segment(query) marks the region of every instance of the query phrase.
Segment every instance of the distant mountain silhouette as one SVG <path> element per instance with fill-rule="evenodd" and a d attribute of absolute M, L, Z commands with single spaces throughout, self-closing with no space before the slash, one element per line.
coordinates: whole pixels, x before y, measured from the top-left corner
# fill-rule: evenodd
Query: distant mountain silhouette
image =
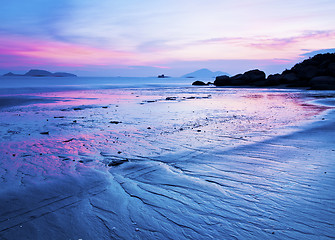
<path fill-rule="evenodd" d="M 23 74 L 15 74 L 11 72 L 8 73 L 3 75 L 4 76 L 21 76 L 38 77 L 78 77 L 74 74 L 63 72 L 58 72 L 54 73 L 44 70 L 35 69 L 31 69 L 26 73 L 22 75 Z"/>
<path fill-rule="evenodd" d="M 61 72 L 56 72 L 52 74 L 53 76 L 58 77 L 77 77 L 77 75 L 71 73 Z"/>
<path fill-rule="evenodd" d="M 231 76 L 227 73 L 219 71 L 213 72 L 208 69 L 204 68 L 184 75 L 181 77 L 188 78 L 193 78 L 191 77 L 198 78 L 202 78 L 200 77 L 207 78 L 214 78 L 221 75 L 226 75 Z"/>
<path fill-rule="evenodd" d="M 20 74 L 15 74 L 11 72 L 5 74 L 2 76 L 24 76 Z"/>
<path fill-rule="evenodd" d="M 54 75 L 50 72 L 45 70 L 31 69 L 31 70 L 24 74 L 24 76 L 42 77 L 46 77 Z"/>

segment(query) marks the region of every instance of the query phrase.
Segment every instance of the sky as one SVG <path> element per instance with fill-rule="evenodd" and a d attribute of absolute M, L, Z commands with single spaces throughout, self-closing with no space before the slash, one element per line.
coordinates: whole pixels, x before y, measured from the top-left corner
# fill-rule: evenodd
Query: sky
<path fill-rule="evenodd" d="M 224 71 L 232 75 L 257 68 L 266 72 L 267 74 L 281 72 L 287 68 L 291 68 L 294 64 L 319 52 L 335 52 L 335 0 L 233 0 L 112 0 L 101 0 L 97 1 L 87 0 L 0 0 L 0 75 L 8 72 L 23 73 L 33 68 L 54 71 L 65 71 L 75 73 L 81 76 L 154 76 L 158 74 L 164 74 L 177 77 L 202 68 L 207 68 L 213 71 Z"/>

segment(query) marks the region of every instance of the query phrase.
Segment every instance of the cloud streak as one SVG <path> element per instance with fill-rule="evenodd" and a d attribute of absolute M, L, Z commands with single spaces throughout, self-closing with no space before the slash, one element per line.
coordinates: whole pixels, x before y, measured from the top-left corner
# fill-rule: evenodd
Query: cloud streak
<path fill-rule="evenodd" d="M 320 40 L 318 41 L 328 40 L 332 41 L 335 45 L 335 32 L 334 30 L 331 30 L 327 31 L 309 31 L 297 36 L 294 36 L 286 38 L 267 38 L 253 39 L 255 40 L 250 39 L 250 40 L 249 46 L 256 48 L 265 49 L 270 49 L 270 50 L 279 48 L 282 49 L 297 44 L 303 44 L 304 42 L 311 41 Z"/>
<path fill-rule="evenodd" d="M 8 63 L 8 65 L 14 66 L 27 64 L 25 65 L 39 64 L 44 62 L 53 63 L 57 65 L 72 66 L 99 65 L 122 65 L 131 64 L 134 57 L 134 54 L 126 52 L 95 48 L 87 46 L 84 46 L 68 43 L 53 41 L 40 40 L 22 37 L 4 36 L 0 36 L 0 56 L 5 57 L 12 56 L 11 58 L 16 60 Z M 31 60 L 35 58 L 35 62 Z"/>

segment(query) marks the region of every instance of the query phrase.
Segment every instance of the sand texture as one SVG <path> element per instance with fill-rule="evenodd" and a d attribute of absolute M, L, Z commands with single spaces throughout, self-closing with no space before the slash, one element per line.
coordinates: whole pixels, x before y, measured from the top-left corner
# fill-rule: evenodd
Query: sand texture
<path fill-rule="evenodd" d="M 175 88 L 93 89 L 26 93 L 0 97 L 0 207 L 0 239 L 333 239 L 335 235 L 335 132 L 334 91 L 318 91 L 261 89 Z"/>

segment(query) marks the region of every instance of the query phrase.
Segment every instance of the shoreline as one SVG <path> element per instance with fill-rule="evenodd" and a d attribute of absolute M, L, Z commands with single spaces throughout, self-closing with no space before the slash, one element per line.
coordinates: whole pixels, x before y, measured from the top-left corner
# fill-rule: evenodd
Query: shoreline
<path fill-rule="evenodd" d="M 309 120 L 295 122 L 294 126 L 287 128 L 288 134 L 279 129 L 279 135 L 268 135 L 264 132 L 254 141 L 246 141 L 235 136 L 219 137 L 201 122 L 195 121 L 201 127 L 188 126 L 175 137 L 164 136 L 157 146 L 171 149 L 152 156 L 146 154 L 129 157 L 128 161 L 117 166 L 107 167 L 107 162 L 127 156 L 109 151 L 101 152 L 89 152 L 79 143 L 92 144 L 84 142 L 90 136 L 75 136 L 75 138 L 54 138 L 62 145 L 58 146 L 53 142 L 52 136 L 36 135 L 39 140 L 35 149 L 42 149 L 42 155 L 37 153 L 30 156 L 4 156 L 12 161 L 24 160 L 15 173 L 1 170 L 3 187 L 0 196 L 1 213 L 0 226 L 0 236 L 4 238 L 27 239 L 57 239 L 62 238 L 81 239 L 99 238 L 138 239 L 183 239 L 187 238 L 198 239 L 234 239 L 286 238 L 297 239 L 331 239 L 335 234 L 333 217 L 335 213 L 332 203 L 335 199 L 332 189 L 335 178 L 335 153 L 333 136 L 335 131 L 335 110 L 332 108 Z M 117 110 L 112 116 L 121 116 L 141 107 L 144 112 L 143 119 L 148 119 L 148 113 L 173 106 L 185 114 L 184 107 L 197 106 L 194 110 L 201 109 L 216 100 L 213 95 L 213 99 L 203 99 L 175 102 L 167 100 L 134 105 L 114 102 L 105 109 L 98 105 L 93 108 L 81 109 L 70 111 L 55 111 L 54 107 L 49 108 L 56 112 L 48 115 L 48 124 L 56 124 L 62 128 L 74 128 L 73 120 L 82 121 L 77 116 L 90 116 L 90 121 L 81 124 L 104 123 L 101 117 L 95 119 L 91 117 L 93 113 L 100 115 Z M 137 141 L 136 135 L 149 137 L 156 126 L 145 122 L 135 125 L 139 129 L 129 138 L 131 124 L 125 119 L 114 119 L 124 123 L 111 125 L 113 131 L 124 128 L 125 137 L 120 140 L 139 145 L 145 143 Z M 241 96 L 242 105 L 250 101 L 249 105 L 254 106 L 259 98 L 265 101 L 276 100 L 277 94 L 255 94 L 255 90 Z M 192 145 L 191 136 L 205 143 L 202 133 L 206 136 L 212 136 L 207 145 L 199 144 Z M 63 149 L 71 153 L 59 155 L 64 160 L 58 161 L 59 153 L 50 151 L 51 146 Z M 229 116 L 238 116 L 236 124 L 243 120 L 239 112 L 233 112 Z M 79 154 L 83 162 L 66 159 Z M 99 165 L 91 161 L 93 155 L 97 159 L 102 159 Z M 177 145 L 182 143 L 183 137 L 190 137 L 184 146 Z M 280 103 L 294 101 L 290 98 L 279 99 Z M 310 98 L 301 99 L 308 106 Z M 316 101 L 327 102 L 333 102 L 327 98 Z M 16 132 L 7 141 L 15 140 Z M 81 145 L 80 151 L 70 152 Z M 151 96 L 154 100 L 158 98 L 158 93 Z M 100 137 L 94 138 L 94 142 L 101 141 Z M 169 125 L 162 125 L 164 132 Z M 188 96 L 183 93 L 177 97 Z M 243 140 L 246 144 L 236 143 Z M 159 140 L 153 136 L 152 141 Z M 58 118 L 50 119 L 51 115 Z M 312 108 L 311 113 L 317 110 Z"/>

